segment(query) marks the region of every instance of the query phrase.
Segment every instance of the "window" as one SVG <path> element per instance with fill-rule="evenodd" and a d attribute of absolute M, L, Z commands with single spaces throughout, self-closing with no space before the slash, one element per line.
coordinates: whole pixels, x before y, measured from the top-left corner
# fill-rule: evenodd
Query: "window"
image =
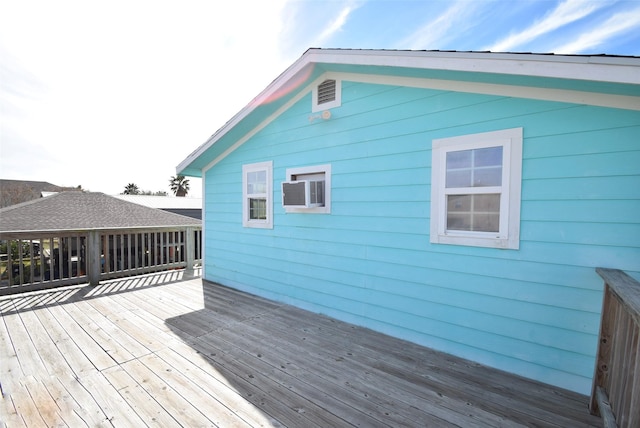
<path fill-rule="evenodd" d="M 341 81 L 334 79 L 326 79 L 314 87 L 312 94 L 312 112 L 317 112 L 327 110 L 334 107 L 337 107 L 341 105 Z"/>
<path fill-rule="evenodd" d="M 515 249 L 519 248 L 522 151 L 522 127 L 505 130 L 433 140 L 432 149 L 432 180 L 430 241 L 434 243 Z"/>
<path fill-rule="evenodd" d="M 331 212 L 331 164 L 286 169 L 286 183 L 308 181 L 305 190 L 294 188 L 302 186 L 288 186 L 292 193 L 286 197 L 283 191 L 283 205 L 287 213 L 323 213 L 327 214 Z M 304 205 L 304 199 L 300 192 L 309 192 L 306 200 L 311 203 L 309 207 L 291 206 L 294 205 Z M 296 202 L 296 199 L 300 199 L 301 203 Z"/>
<path fill-rule="evenodd" d="M 268 228 L 273 228 L 272 187 L 272 161 L 245 165 L 243 167 L 243 227 Z"/>

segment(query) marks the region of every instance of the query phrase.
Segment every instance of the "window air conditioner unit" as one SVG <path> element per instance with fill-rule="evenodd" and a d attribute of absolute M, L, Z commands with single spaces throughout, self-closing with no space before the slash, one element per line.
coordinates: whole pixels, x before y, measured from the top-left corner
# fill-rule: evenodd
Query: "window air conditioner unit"
<path fill-rule="evenodd" d="M 284 207 L 295 208 L 307 208 L 320 207 L 324 206 L 324 180 L 300 180 L 296 181 L 282 182 L 282 198 Z"/>

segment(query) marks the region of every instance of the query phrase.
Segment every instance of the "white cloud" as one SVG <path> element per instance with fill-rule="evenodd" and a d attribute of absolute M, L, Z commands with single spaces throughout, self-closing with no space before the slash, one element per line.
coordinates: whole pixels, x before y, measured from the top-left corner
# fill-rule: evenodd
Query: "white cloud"
<path fill-rule="evenodd" d="M 340 10 L 338 14 L 333 20 L 329 22 L 327 27 L 322 31 L 315 41 L 316 46 L 322 46 L 328 40 L 336 33 L 341 30 L 346 23 L 349 15 L 358 7 L 352 4 L 348 4 Z"/>
<path fill-rule="evenodd" d="M 613 38 L 630 30 L 637 31 L 638 24 L 640 21 L 640 8 L 632 11 L 619 13 L 614 15 L 595 28 L 590 28 L 589 31 L 582 34 L 575 40 L 555 48 L 552 52 L 570 54 L 583 53 L 589 50 L 597 48 L 607 43 L 611 42 Z"/>
<path fill-rule="evenodd" d="M 44 180 L 63 185 L 80 185 L 91 190 L 117 194 L 129 181 L 146 190 L 166 190 L 169 177 L 175 174 L 175 166 L 245 105 L 289 64 L 280 47 L 285 1 L 232 1 L 226 2 L 192 1 L 179 3 L 160 1 L 135 1 L 87 2 L 83 0 L 37 1 L 4 2 L 0 25 L 0 54 L 3 66 L 1 102 L 3 111 L 0 169 L 4 178 Z M 38 83 L 21 90 L 30 81 Z"/>
<path fill-rule="evenodd" d="M 491 46 L 485 49 L 497 52 L 502 52 L 509 51 L 528 42 L 536 38 L 587 16 L 606 4 L 598 3 L 588 0 L 566 0 L 549 13 L 541 20 L 534 23 L 524 30 L 516 34 L 512 34 Z"/>
<path fill-rule="evenodd" d="M 442 49 L 447 41 L 455 37 L 463 31 L 463 27 L 470 24 L 468 17 L 471 15 L 475 5 L 482 2 L 473 3 L 466 1 L 458 1 L 451 4 L 451 6 L 438 16 L 422 25 L 418 30 L 396 44 L 402 49 Z"/>

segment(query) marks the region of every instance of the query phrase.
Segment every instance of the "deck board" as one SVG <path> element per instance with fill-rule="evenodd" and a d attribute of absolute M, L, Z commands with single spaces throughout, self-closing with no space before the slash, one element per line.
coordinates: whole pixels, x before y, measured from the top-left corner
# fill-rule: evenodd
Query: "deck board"
<path fill-rule="evenodd" d="M 96 287 L 82 286 L 0 298 L 0 380 L 2 387 L 0 426 L 132 426 L 305 427 L 349 426 L 361 427 L 436 426 L 440 427 L 601 426 L 601 419 L 588 414 L 586 397 L 496 370 L 330 318 L 193 278 L 176 280 L 176 275 L 153 274 L 146 277 L 109 281 Z"/>

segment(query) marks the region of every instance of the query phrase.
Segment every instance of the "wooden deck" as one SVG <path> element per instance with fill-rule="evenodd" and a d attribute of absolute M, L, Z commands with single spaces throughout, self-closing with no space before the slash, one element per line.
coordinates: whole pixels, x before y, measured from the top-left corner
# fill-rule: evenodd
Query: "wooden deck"
<path fill-rule="evenodd" d="M 180 271 L 106 282 L 96 287 L 86 286 L 0 299 L 0 377 L 2 397 L 0 401 L 0 426 L 70 426 L 138 427 L 147 426 L 291 427 L 508 426 L 601 426 L 601 419 L 587 414 L 588 397 L 533 382 L 323 316 L 194 279 L 183 279 Z"/>

